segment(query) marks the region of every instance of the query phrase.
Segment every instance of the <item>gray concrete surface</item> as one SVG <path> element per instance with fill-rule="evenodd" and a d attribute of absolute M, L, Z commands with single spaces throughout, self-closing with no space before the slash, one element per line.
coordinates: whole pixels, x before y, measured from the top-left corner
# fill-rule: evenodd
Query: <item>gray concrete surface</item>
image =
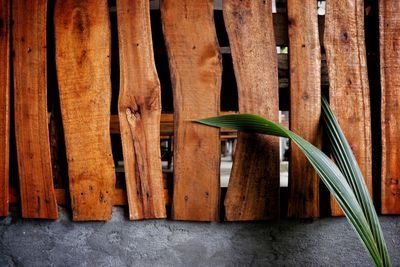
<path fill-rule="evenodd" d="M 0 219 L 0 266 L 371 266 L 369 258 L 345 218 L 329 218 L 310 221 L 290 220 L 282 220 L 278 222 L 242 223 L 207 223 L 177 222 L 161 220 L 140 221 L 136 222 L 128 221 L 124 216 L 124 210 L 115 207 L 112 221 L 106 222 L 72 223 L 65 210 L 61 210 L 61 217 L 58 221 L 22 220 L 12 223 L 10 218 Z M 400 217 L 381 217 L 382 225 L 395 266 L 400 266 Z"/>

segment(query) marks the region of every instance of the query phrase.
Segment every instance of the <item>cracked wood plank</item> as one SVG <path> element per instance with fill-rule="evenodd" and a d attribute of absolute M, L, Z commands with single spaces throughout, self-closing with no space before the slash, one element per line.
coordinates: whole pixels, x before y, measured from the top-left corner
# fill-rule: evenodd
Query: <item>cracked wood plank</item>
<path fill-rule="evenodd" d="M 47 0 L 34 0 L 30 1 L 18 0 L 12 3 L 13 28 L 14 72 L 14 100 L 16 143 L 18 159 L 19 183 L 21 196 L 22 216 L 26 218 L 41 218 L 54 219 L 58 217 L 57 205 L 54 191 L 50 151 L 47 105 L 46 34 L 47 6 Z"/>
<path fill-rule="evenodd" d="M 379 7 L 380 27 L 380 51 L 381 75 L 382 97 L 381 103 L 382 145 L 382 169 L 381 192 L 381 199 L 382 203 L 381 208 L 383 214 L 400 214 L 400 170 L 399 166 L 400 156 L 400 124 L 399 120 L 400 116 L 400 108 L 399 110 L 400 97 L 400 1 L 392 1 L 382 0 Z"/>
<path fill-rule="evenodd" d="M 117 8 L 119 43 L 120 67 L 119 119 L 124 159 L 124 163 L 130 220 L 157 218 L 166 218 L 166 204 L 164 198 L 163 178 L 161 162 L 160 141 L 161 96 L 160 85 L 154 62 L 150 21 L 149 0 L 132 1 L 128 0 L 119 0 L 117 4 Z"/>
<path fill-rule="evenodd" d="M 9 200 L 9 133 L 10 115 L 9 110 L 10 106 L 10 37 L 10 0 L 0 0 L 0 216 L 8 216 Z"/>
<path fill-rule="evenodd" d="M 69 185 L 74 221 L 91 220 L 110 220 L 112 215 L 112 205 L 115 186 L 115 175 L 110 136 L 110 109 L 111 95 L 110 64 L 111 42 L 108 8 L 106 0 L 96 1 L 56 1 L 54 18 L 55 22 L 56 56 L 56 64 L 60 95 L 60 100 L 67 155 L 69 179 Z"/>
<path fill-rule="evenodd" d="M 367 72 L 367 66 L 365 45 L 364 24 L 364 2 L 359 0 L 355 1 L 339 0 L 337 1 L 327 1 L 325 22 L 324 43 L 327 60 L 330 86 L 329 91 L 330 104 L 356 157 L 369 190 L 372 196 L 371 122 L 370 109 L 370 95 Z M 331 197 L 332 216 L 343 216 L 343 213 L 336 201 Z"/>
<path fill-rule="evenodd" d="M 220 171 L 220 150 L 219 129 L 209 127 L 191 122 L 193 119 L 218 115 L 220 104 L 221 73 L 222 71 L 220 55 L 213 18 L 213 0 L 184 0 L 180 1 L 164 0 L 161 4 L 161 9 L 163 28 L 169 59 L 174 95 L 174 183 L 173 206 L 173 219 L 178 220 L 207 221 L 215 221 L 219 219 Z"/>
<path fill-rule="evenodd" d="M 223 3 L 223 15 L 231 47 L 234 68 L 238 89 L 240 113 L 256 113 L 278 123 L 278 78 L 277 59 L 271 8 L 271 1 L 251 0 L 240 1 L 226 0 Z M 238 139 L 230 180 L 224 204 L 226 211 L 226 220 L 230 221 L 245 220 L 261 220 L 277 218 L 279 214 L 279 147 L 278 138 L 262 135 L 240 133 Z"/>
<path fill-rule="evenodd" d="M 288 0 L 288 9 L 290 52 L 290 105 L 291 109 L 290 114 L 290 129 L 295 132 L 310 142 L 317 146 L 321 146 L 321 136 L 319 130 L 319 124 L 321 112 L 321 57 L 318 27 L 317 2 L 313 0 L 300 1 L 298 0 Z M 319 179 L 314 169 L 301 151 L 295 144 L 291 143 L 290 154 L 290 166 L 288 212 L 289 217 L 305 218 L 312 217 L 319 217 L 320 212 L 319 207 Z"/>

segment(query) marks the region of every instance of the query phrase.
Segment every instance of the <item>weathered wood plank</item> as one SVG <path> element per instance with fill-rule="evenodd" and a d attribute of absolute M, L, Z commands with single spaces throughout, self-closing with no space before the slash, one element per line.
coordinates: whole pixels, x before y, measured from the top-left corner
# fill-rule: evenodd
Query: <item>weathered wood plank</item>
<path fill-rule="evenodd" d="M 220 193 L 219 180 L 220 148 L 219 133 L 217 129 L 193 123 L 192 119 L 219 115 L 221 77 L 222 71 L 221 58 L 217 41 L 213 18 L 213 0 L 184 0 L 180 1 L 164 0 L 161 4 L 161 9 L 163 28 L 169 58 L 174 94 L 174 123 L 175 127 L 174 142 L 174 185 L 173 208 L 173 220 L 215 221 L 219 219 L 219 197 Z"/>
<path fill-rule="evenodd" d="M 331 106 L 339 122 L 359 164 L 367 185 L 372 195 L 371 126 L 369 90 L 365 45 L 364 26 L 364 5 L 363 1 L 357 1 L 353 2 L 345 0 L 339 0 L 337 1 L 327 1 L 325 23 L 324 44 L 326 52 L 330 85 L 329 92 Z M 332 199 L 332 215 L 344 215 L 336 202 Z"/>
<path fill-rule="evenodd" d="M 12 3 L 13 29 L 14 71 L 14 99 L 16 142 L 18 159 L 19 183 L 21 196 L 22 216 L 26 218 L 41 218 L 56 219 L 58 216 L 56 200 L 54 193 L 50 150 L 47 107 L 47 81 L 46 58 L 46 35 L 47 1 L 41 0 L 28 1 L 18 0 Z"/>
<path fill-rule="evenodd" d="M 111 96 L 110 63 L 111 44 L 110 29 L 107 1 L 75 1 L 70 0 L 66 1 L 57 1 L 55 8 L 55 14 L 56 64 L 60 95 L 62 117 L 65 136 L 69 177 L 69 184 L 74 220 L 109 220 L 111 216 L 112 201 L 115 184 L 115 176 L 110 137 L 110 108 Z"/>
<path fill-rule="evenodd" d="M 400 1 L 379 1 L 380 33 L 380 56 L 382 96 L 381 110 L 382 136 L 382 177 L 381 184 L 382 214 L 400 214 L 400 169 L 399 165 L 400 159 L 400 124 L 399 120 L 400 116 L 400 108 L 399 110 L 400 97 Z"/>
<path fill-rule="evenodd" d="M 10 84 L 10 29 L 10 0 L 0 0 L 0 216 L 8 216 L 9 192 L 9 128 L 10 120 L 9 116 Z"/>
<path fill-rule="evenodd" d="M 274 121 L 278 121 L 278 83 L 277 60 L 271 10 L 271 1 L 251 0 L 240 1 L 224 0 L 223 5 L 224 19 L 230 42 L 235 74 L 238 87 L 239 103 L 239 112 L 244 113 L 255 113 L 268 118 Z M 275 218 L 279 215 L 279 147 L 278 138 L 240 133 L 237 145 L 229 184 L 224 204 L 226 211 L 226 219 L 230 221 L 241 220 L 261 220 Z"/>
<path fill-rule="evenodd" d="M 132 1 L 128 0 L 119 0 L 117 4 L 117 8 L 119 43 L 120 69 L 119 119 L 123 149 L 125 174 L 129 207 L 129 216 L 131 220 L 139 219 L 160 218 L 166 218 L 161 160 L 160 142 L 161 92 L 158 77 L 155 66 L 153 52 L 150 20 L 149 1 L 145 0 Z"/>
<path fill-rule="evenodd" d="M 319 125 L 321 110 L 321 56 L 318 29 L 317 2 L 313 0 L 288 0 L 289 39 L 290 61 L 290 128 L 301 136 L 315 145 L 320 147 L 321 141 L 321 136 L 319 130 Z M 288 217 L 319 217 L 319 179 L 313 168 L 304 155 L 296 145 L 292 143 L 290 151 L 290 166 L 288 212 Z"/>

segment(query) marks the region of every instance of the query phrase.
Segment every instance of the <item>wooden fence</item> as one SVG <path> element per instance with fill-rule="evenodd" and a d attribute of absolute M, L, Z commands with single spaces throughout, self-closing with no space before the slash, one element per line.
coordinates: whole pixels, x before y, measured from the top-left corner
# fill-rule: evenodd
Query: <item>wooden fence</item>
<path fill-rule="evenodd" d="M 400 214 L 399 122 L 400 110 L 400 3 L 389 1 L 361 1 L 327 1 L 325 17 L 317 15 L 317 0 L 277 0 L 277 13 L 271 13 L 271 0 L 219 1 L 206 0 L 156 1 L 140 0 L 94 1 L 0 0 L 0 217 L 9 215 L 9 203 L 20 205 L 23 218 L 57 219 L 59 205 L 71 206 L 73 220 L 111 220 L 113 205 L 128 205 L 130 219 L 171 218 L 175 220 L 214 221 L 266 220 L 285 216 L 303 218 L 329 215 L 342 216 L 341 209 L 329 197 L 312 168 L 298 149 L 292 146 L 290 152 L 289 186 L 287 190 L 279 187 L 279 144 L 277 138 L 220 130 L 193 123 L 192 119 L 218 115 L 225 109 L 235 112 L 256 113 L 278 122 L 278 109 L 290 109 L 290 128 L 319 147 L 324 147 L 324 137 L 320 126 L 321 94 L 326 94 L 358 160 L 377 208 L 383 214 Z M 220 189 L 220 170 L 221 138 L 237 138 L 237 143 L 229 185 L 225 191 Z M 173 140 L 173 177 L 162 172 L 160 139 Z M 115 171 L 115 164 L 123 155 L 124 174 Z M 277 54 L 276 46 L 289 47 L 289 54 Z"/>

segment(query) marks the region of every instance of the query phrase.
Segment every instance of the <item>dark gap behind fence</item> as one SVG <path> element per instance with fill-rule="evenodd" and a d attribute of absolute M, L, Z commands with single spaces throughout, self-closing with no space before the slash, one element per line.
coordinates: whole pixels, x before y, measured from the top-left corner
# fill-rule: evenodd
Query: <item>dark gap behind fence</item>
<path fill-rule="evenodd" d="M 381 95 L 380 72 L 380 53 L 379 38 L 380 34 L 379 29 L 379 16 L 378 1 L 369 0 L 365 0 L 365 38 L 367 57 L 368 76 L 370 88 L 371 123 L 372 151 L 372 165 L 373 187 L 373 196 L 374 204 L 378 214 L 380 214 L 381 208 L 381 176 L 382 162 L 381 119 Z"/>

